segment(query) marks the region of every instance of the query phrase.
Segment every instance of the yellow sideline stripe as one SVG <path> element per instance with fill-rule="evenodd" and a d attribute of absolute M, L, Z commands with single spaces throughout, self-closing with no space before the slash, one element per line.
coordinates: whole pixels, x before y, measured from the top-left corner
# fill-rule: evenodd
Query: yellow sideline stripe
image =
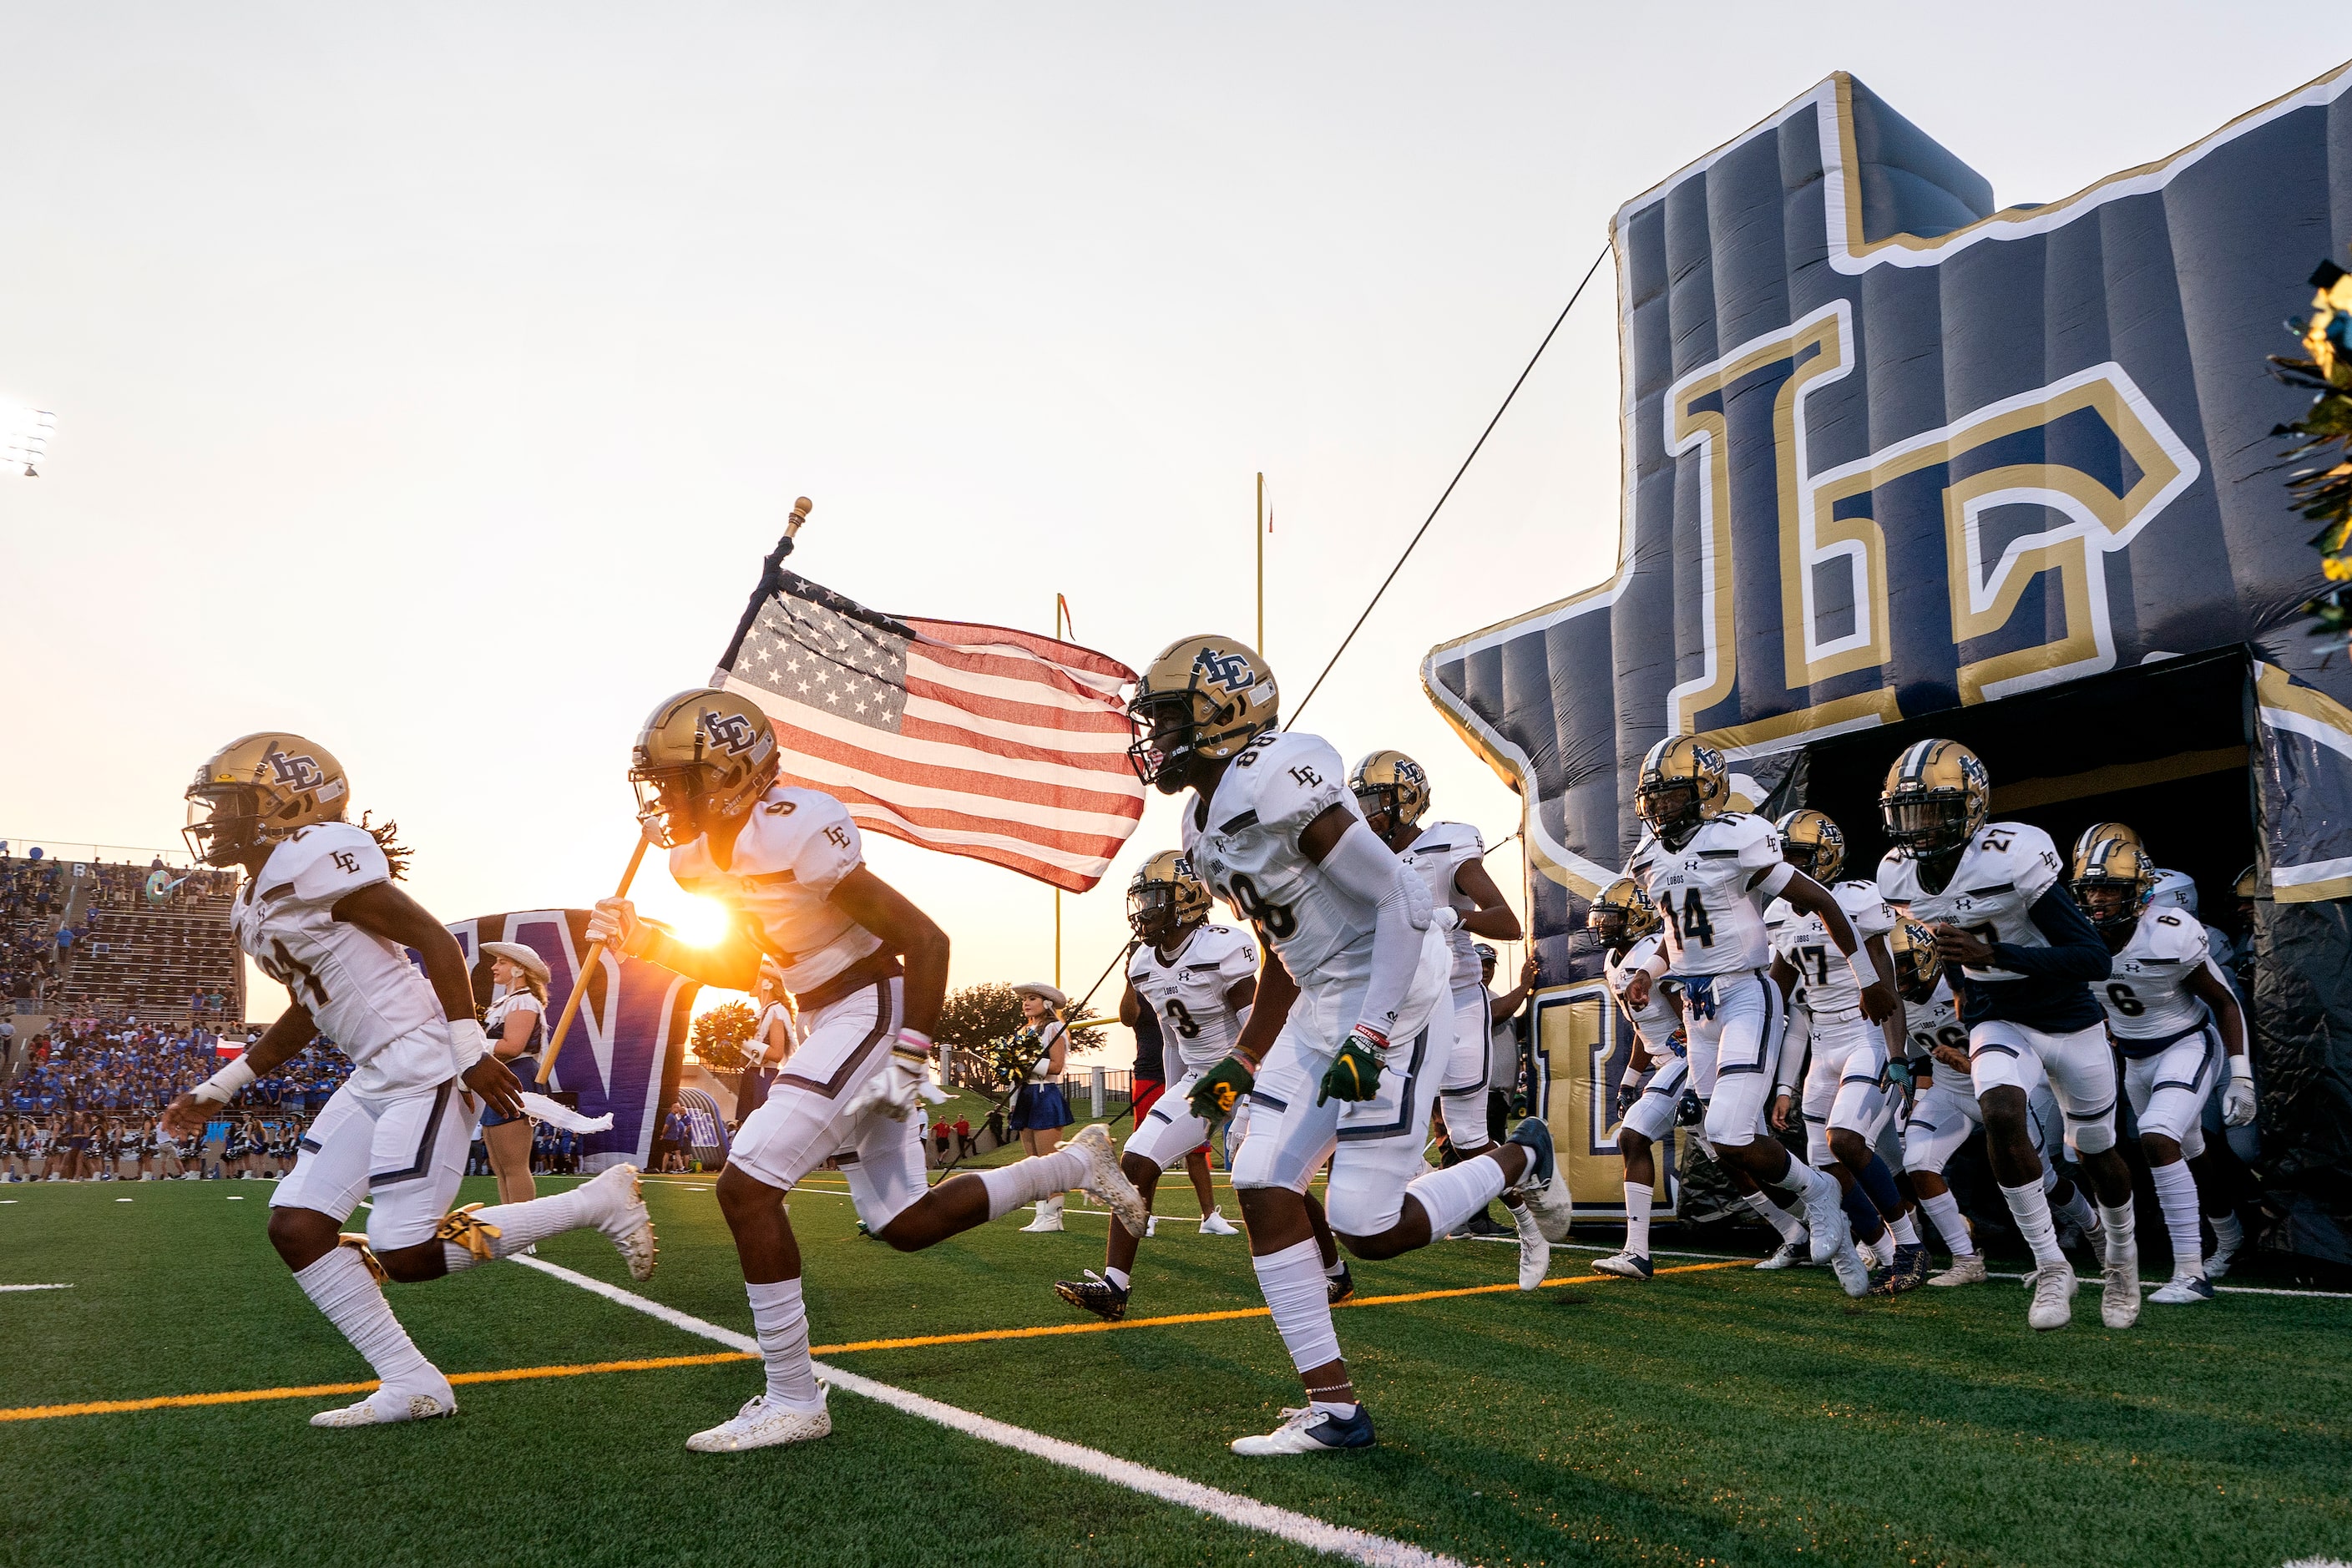
<path fill-rule="evenodd" d="M 1262 1307 L 1122 1321 L 1068 1323 L 812 1346 L 812 1356 L 1038 1338 L 1268 1317 L 1269 1310 Z M 0 1409 L 0 1422 L 7 1422 L 371 1393 L 379 1385 L 368 1381 Z M 447 1380 L 454 1385 L 509 1382 L 715 1364 L 754 1359 L 746 1352 L 730 1351 L 686 1356 L 635 1359 L 450 1373 Z M 1518 1290 L 1515 1282 L 1352 1299 L 1341 1306 L 1356 1309 Z M 1753 1264 L 1748 1258 L 1656 1268 L 1657 1276 L 1718 1269 Z M 1612 1277 L 1592 1274 L 1545 1279 L 1542 1288 L 1601 1282 Z"/>

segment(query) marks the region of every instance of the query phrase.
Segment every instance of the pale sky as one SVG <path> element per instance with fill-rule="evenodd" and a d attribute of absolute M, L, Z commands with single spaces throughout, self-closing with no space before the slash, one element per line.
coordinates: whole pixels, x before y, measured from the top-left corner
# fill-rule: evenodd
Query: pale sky
<path fill-rule="evenodd" d="M 1599 249 L 1617 205 L 1843 68 L 1990 178 L 2000 201 L 2046 200 L 2176 148 L 2338 63 L 2305 5 L 1335 6 L 13 5 L 0 58 L 0 400 L 58 414 L 43 478 L 0 480 L 0 837 L 175 846 L 186 779 L 228 737 L 283 726 L 326 744 L 416 850 L 412 889 L 446 920 L 608 893 L 633 838 L 626 747 L 656 699 L 708 678 L 795 494 L 816 500 L 796 568 L 881 610 L 1048 629 L 1059 590 L 1084 641 L 1137 666 L 1178 634 L 1253 629 L 1252 476 L 1264 469 L 1274 501 L 1265 650 L 1295 707 Z M 1307 717 L 1346 756 L 1401 745 L 1430 766 L 1440 816 L 1512 834 L 1517 803 L 1442 723 L 1416 679 L 1429 646 L 1597 582 L 1613 563 L 1620 498 L 1614 298 L 1605 267 L 1464 486 Z M 1008 872 L 869 837 L 870 862 L 950 929 L 956 984 L 1051 976 L 1053 894 Z M 1136 859 L 1175 840 L 1174 805 L 1160 799 L 1100 889 L 1066 902 L 1065 982 L 1082 989 L 1123 940 L 1123 889 Z M 680 895 L 649 866 L 640 901 L 675 912 Z M 1523 877 L 1516 845 L 1489 861 L 1507 890 Z M 256 976 L 255 1016 L 283 1005 Z"/>

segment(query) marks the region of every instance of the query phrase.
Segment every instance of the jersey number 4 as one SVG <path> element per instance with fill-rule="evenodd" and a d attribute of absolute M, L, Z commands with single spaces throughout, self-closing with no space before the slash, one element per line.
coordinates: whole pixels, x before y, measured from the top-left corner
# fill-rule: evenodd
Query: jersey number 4
<path fill-rule="evenodd" d="M 1678 913 L 1671 889 L 1662 894 L 1658 901 L 1658 908 L 1664 920 L 1676 930 L 1682 946 L 1695 941 L 1704 948 L 1712 946 L 1714 931 L 1698 891 L 1694 889 L 1685 890 Z"/>
<path fill-rule="evenodd" d="M 315 1011 L 327 1005 L 331 1000 L 328 991 L 314 971 L 304 965 L 291 954 L 281 938 L 272 938 L 273 955 L 257 957 L 257 965 L 271 978 L 286 987 L 296 1004 Z M 307 998 L 304 994 L 306 986 L 310 994 Z"/>

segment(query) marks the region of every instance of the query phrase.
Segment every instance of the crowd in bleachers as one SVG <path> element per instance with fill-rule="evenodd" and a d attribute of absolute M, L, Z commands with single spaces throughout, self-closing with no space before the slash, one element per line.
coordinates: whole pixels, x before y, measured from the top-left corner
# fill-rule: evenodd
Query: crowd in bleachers
<path fill-rule="evenodd" d="M 67 868 L 58 860 L 0 856 L 0 998 L 29 997 L 58 978 L 71 945 L 87 932 L 62 930 L 71 895 Z"/>
<path fill-rule="evenodd" d="M 161 1110 L 174 1096 L 208 1078 L 220 1066 L 219 1035 L 201 1026 L 159 1026 L 127 1018 L 54 1019 L 48 1032 L 18 1047 L 23 1058 L 5 1080 L 5 1110 L 38 1115 Z M 231 1110 L 313 1115 L 352 1070 L 349 1060 L 323 1041 L 240 1092 Z"/>

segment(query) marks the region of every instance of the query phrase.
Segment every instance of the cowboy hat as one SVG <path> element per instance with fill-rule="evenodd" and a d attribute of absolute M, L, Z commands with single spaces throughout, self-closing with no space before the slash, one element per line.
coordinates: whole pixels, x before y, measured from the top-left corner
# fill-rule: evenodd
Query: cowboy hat
<path fill-rule="evenodd" d="M 550 968 L 545 960 L 530 947 L 519 943 L 505 942 L 482 942 L 480 951 L 484 957 L 504 959 L 542 984 L 550 980 Z"/>
<path fill-rule="evenodd" d="M 1012 988 L 1016 995 L 1036 997 L 1047 1003 L 1050 1007 L 1058 1010 L 1066 1007 L 1068 999 L 1059 989 L 1043 982 L 1027 982 L 1015 984 Z"/>

